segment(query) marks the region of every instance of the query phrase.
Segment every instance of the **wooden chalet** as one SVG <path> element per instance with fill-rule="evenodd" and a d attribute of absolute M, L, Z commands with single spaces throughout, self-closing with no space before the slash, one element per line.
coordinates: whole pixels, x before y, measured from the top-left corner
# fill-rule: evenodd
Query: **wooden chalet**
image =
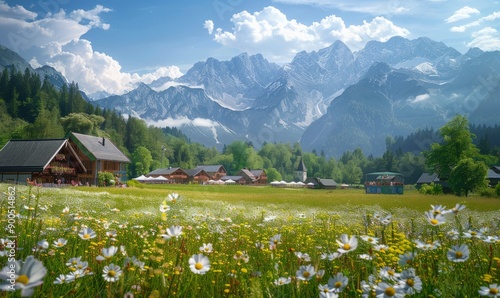
<path fill-rule="evenodd" d="M 241 176 L 245 179 L 245 184 L 250 185 L 263 185 L 267 184 L 267 176 L 264 170 L 253 170 L 243 169 L 236 175 Z"/>
<path fill-rule="evenodd" d="M 202 169 L 197 168 L 195 169 L 189 170 L 185 170 L 189 177 L 189 183 L 202 184 L 203 184 L 209 181 L 210 179 L 210 177 L 208 173 L 207 173 Z"/>
<path fill-rule="evenodd" d="M 86 175 L 88 170 L 67 139 L 39 139 L 37 140 L 10 140 L 3 148 L 0 152 L 0 181 L 18 183 L 26 183 L 39 186 L 44 185 L 48 186 L 59 185 L 69 183 L 76 185 L 80 175 Z"/>
<path fill-rule="evenodd" d="M 98 137 L 71 132 L 68 136 L 70 144 L 81 160 L 87 170 L 85 173 L 81 173 L 77 175 L 78 180 L 83 184 L 97 185 L 98 181 L 97 180 L 98 172 L 109 172 L 113 174 L 117 180 L 117 183 L 126 181 L 126 166 L 130 162 L 129 158 L 122 153 L 110 140 L 104 137 Z"/>
<path fill-rule="evenodd" d="M 200 165 L 202 166 L 198 166 L 193 170 L 203 170 L 208 174 L 210 178 L 208 179 L 213 180 L 219 180 L 223 177 L 227 175 L 227 172 L 225 168 L 221 165 Z"/>
<path fill-rule="evenodd" d="M 168 179 L 169 183 L 182 184 L 188 183 L 190 177 L 188 173 L 184 170 L 178 167 L 173 167 L 175 168 L 167 168 L 157 169 L 145 175 L 148 177 L 157 177 L 162 176 Z"/>

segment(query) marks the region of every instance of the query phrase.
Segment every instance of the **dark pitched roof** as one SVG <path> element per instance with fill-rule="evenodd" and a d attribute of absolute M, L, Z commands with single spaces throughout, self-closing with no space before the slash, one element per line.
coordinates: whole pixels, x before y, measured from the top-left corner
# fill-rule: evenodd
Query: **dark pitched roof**
<path fill-rule="evenodd" d="M 490 168 L 491 169 L 488 169 L 486 178 L 489 179 L 500 179 L 500 170 L 499 172 L 495 172 L 494 169 Z"/>
<path fill-rule="evenodd" d="M 263 169 L 259 169 L 261 170 L 251 170 L 250 172 L 256 177 L 258 177 L 266 173 L 265 172 Z"/>
<path fill-rule="evenodd" d="M 203 170 L 208 173 L 213 173 L 218 172 L 221 168 L 226 172 L 225 168 L 221 165 L 202 165 L 198 166 L 194 169 L 198 169 Z"/>
<path fill-rule="evenodd" d="M 326 186 L 335 186 L 336 188 L 337 184 L 334 180 L 335 179 L 327 179 L 319 178 L 318 181 L 321 185 Z"/>
<path fill-rule="evenodd" d="M 307 169 L 304 163 L 302 157 L 301 159 L 298 166 L 297 171 L 307 172 Z"/>
<path fill-rule="evenodd" d="M 238 174 L 242 176 L 244 176 L 247 178 L 245 179 L 255 180 L 256 178 L 252 172 L 247 169 L 242 169 Z"/>
<path fill-rule="evenodd" d="M 175 168 L 165 168 L 157 169 L 152 171 L 147 174 L 146 175 L 146 176 L 155 175 L 169 175 L 178 170 L 179 169 L 180 169 L 185 172 L 185 171 L 178 167 L 173 167 Z"/>
<path fill-rule="evenodd" d="M 89 158 L 93 159 L 115 161 L 128 163 L 130 161 L 110 140 L 103 137 L 99 137 L 87 135 L 71 132 L 69 137 L 85 152 L 90 154 Z M 83 146 L 85 148 L 82 148 L 79 146 Z"/>
<path fill-rule="evenodd" d="M 416 183 L 419 184 L 426 184 L 434 182 L 438 182 L 439 180 L 438 174 L 434 173 L 433 174 L 427 173 L 422 173 L 422 174 Z"/>
<path fill-rule="evenodd" d="M 206 176 L 210 176 L 202 169 L 201 169 L 195 168 L 197 169 L 192 169 L 184 170 L 184 172 L 185 172 L 191 177 L 197 176 L 197 175 L 201 174 L 205 174 Z"/>
<path fill-rule="evenodd" d="M 498 173 L 500 173 L 500 166 L 492 166 L 490 169 L 495 172 Z"/>
<path fill-rule="evenodd" d="M 3 148 L 0 152 L 0 172 L 42 172 L 44 169 L 61 149 L 68 140 L 63 139 L 47 139 L 43 140 L 10 140 Z"/>

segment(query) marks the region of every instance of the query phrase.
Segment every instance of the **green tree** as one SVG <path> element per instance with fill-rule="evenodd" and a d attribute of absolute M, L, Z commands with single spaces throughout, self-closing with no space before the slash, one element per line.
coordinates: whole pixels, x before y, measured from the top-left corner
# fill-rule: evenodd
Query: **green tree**
<path fill-rule="evenodd" d="M 281 181 L 282 179 L 282 177 L 280 173 L 274 168 L 269 168 L 266 170 L 267 178 L 268 183 L 274 181 Z"/>
<path fill-rule="evenodd" d="M 246 143 L 242 141 L 235 141 L 227 147 L 227 151 L 233 156 L 233 163 L 231 167 L 233 174 L 244 168 L 248 168 L 248 163 L 250 154 L 250 150 L 253 150 L 253 148 L 250 148 L 247 143 Z"/>
<path fill-rule="evenodd" d="M 466 158 L 460 160 L 450 173 L 449 183 L 450 187 L 456 195 L 460 196 L 464 195 L 467 197 L 469 193 L 475 191 L 479 189 L 487 186 L 487 182 L 485 178 L 487 173 L 487 166 L 482 162 L 478 162 L 470 158 Z"/>
<path fill-rule="evenodd" d="M 42 139 L 53 138 L 60 138 L 64 137 L 64 131 L 59 121 L 60 115 L 57 109 L 50 110 L 42 109 L 36 119 L 34 123 L 26 127 L 27 133 L 26 133 L 28 138 L 38 138 Z"/>
<path fill-rule="evenodd" d="M 439 132 L 443 139 L 442 144 L 436 143 L 432 144 L 431 149 L 425 152 L 424 155 L 426 158 L 426 165 L 433 171 L 439 175 L 440 179 L 449 179 L 451 172 L 458 163 L 463 159 L 477 157 L 480 153 L 471 140 L 476 136 L 470 132 L 467 118 L 461 115 L 457 115 L 439 130 Z"/>
<path fill-rule="evenodd" d="M 190 149 L 189 151 L 189 146 L 186 144 L 182 144 L 176 153 L 176 158 L 178 166 L 182 168 L 188 168 L 186 169 L 192 168 L 193 163 L 192 165 L 193 158 Z"/>
<path fill-rule="evenodd" d="M 140 146 L 133 152 L 132 157 L 132 163 L 134 168 L 133 171 L 133 176 L 137 176 L 141 175 L 146 174 L 150 171 L 151 164 L 153 160 L 151 153 L 148 149 L 142 146 Z"/>
<path fill-rule="evenodd" d="M 104 122 L 104 117 L 95 115 L 91 115 L 84 113 L 71 113 L 66 116 L 61 118 L 61 123 L 64 128 L 65 132 L 74 132 L 91 135 L 98 135 L 100 125 Z"/>
<path fill-rule="evenodd" d="M 343 177 L 343 181 L 344 183 L 353 184 L 358 184 L 360 183 L 363 176 L 363 173 L 361 168 L 357 165 L 356 164 L 354 160 L 350 160 L 344 168 Z"/>

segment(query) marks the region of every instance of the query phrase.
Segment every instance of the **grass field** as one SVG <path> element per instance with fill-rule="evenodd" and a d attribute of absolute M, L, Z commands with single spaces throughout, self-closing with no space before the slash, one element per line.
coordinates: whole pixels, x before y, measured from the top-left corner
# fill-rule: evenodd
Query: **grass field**
<path fill-rule="evenodd" d="M 17 187 L 1 184 L 2 198 L 0 227 L 7 231 L 0 247 L 0 265 L 16 267 L 14 283 L 9 280 L 8 267 L 0 274 L 5 295 L 15 296 L 32 294 L 36 297 L 61 297 L 71 294 L 75 297 L 234 297 L 369 297 L 403 297 L 412 295 L 418 297 L 477 297 L 482 286 L 494 293 L 499 279 L 500 256 L 499 241 L 500 200 L 480 197 L 426 196 L 410 189 L 403 195 L 366 195 L 362 189 L 332 190 L 235 186 L 153 185 L 142 188 L 72 188 L 56 189 Z M 9 261 L 9 235 L 16 235 L 15 264 Z M 10 202 L 14 202 L 16 217 L 9 222 Z M 459 212 L 447 212 L 458 204 L 466 206 Z M 178 194 L 179 198 L 172 200 L 172 194 Z M 456 258 L 449 258 L 451 249 Z M 13 294 L 12 289 L 20 290 Z"/>

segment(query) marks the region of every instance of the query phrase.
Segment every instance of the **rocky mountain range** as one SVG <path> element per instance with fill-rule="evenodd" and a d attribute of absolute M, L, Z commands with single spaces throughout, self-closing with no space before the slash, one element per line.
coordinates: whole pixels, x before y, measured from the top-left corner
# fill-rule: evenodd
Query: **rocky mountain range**
<path fill-rule="evenodd" d="M 484 52 L 474 47 L 464 55 L 443 43 L 424 38 L 410 40 L 395 36 L 386 42 L 370 41 L 361 51 L 353 52 L 340 40 L 326 48 L 316 51 L 298 53 L 291 62 L 281 66 L 268 62 L 263 56 L 242 54 L 228 61 L 220 61 L 213 58 L 197 63 L 183 76 L 177 79 L 163 78 L 147 86 L 143 85 L 124 95 L 105 98 L 96 102 L 103 107 L 116 109 L 125 114 L 131 114 L 155 123 L 183 123 L 181 129 L 193 140 L 209 145 L 221 146 L 236 140 L 247 140 L 258 146 L 265 142 L 300 142 L 304 149 L 322 151 L 331 156 L 336 156 L 359 147 L 367 154 L 379 155 L 384 152 L 386 136 L 406 135 L 420 128 L 441 126 L 457 114 L 466 114 L 474 123 L 489 124 L 500 123 L 499 119 L 490 107 L 499 105 L 500 52 Z"/>
<path fill-rule="evenodd" d="M 500 105 L 500 52 L 487 52 L 474 48 L 463 54 L 444 44 L 424 37 L 412 40 L 394 36 L 386 42 L 370 41 L 361 51 L 353 52 L 340 40 L 319 51 L 298 53 L 291 62 L 281 66 L 270 62 L 261 55 L 242 54 L 224 62 L 213 58 L 197 63 L 181 77 L 176 79 L 165 77 L 148 84 L 140 84 L 134 90 L 122 95 L 99 94 L 94 103 L 108 109 L 114 109 L 125 115 L 134 115 L 158 126 L 177 126 L 194 141 L 221 148 L 235 140 L 251 141 L 257 148 L 265 142 L 300 142 L 305 150 L 323 151 L 330 156 L 337 156 L 360 147 L 366 154 L 381 155 L 385 149 L 386 136 L 406 135 L 420 128 L 439 128 L 456 114 L 468 115 L 472 123 L 491 125 L 500 123 L 500 119 L 497 115 Z"/>

